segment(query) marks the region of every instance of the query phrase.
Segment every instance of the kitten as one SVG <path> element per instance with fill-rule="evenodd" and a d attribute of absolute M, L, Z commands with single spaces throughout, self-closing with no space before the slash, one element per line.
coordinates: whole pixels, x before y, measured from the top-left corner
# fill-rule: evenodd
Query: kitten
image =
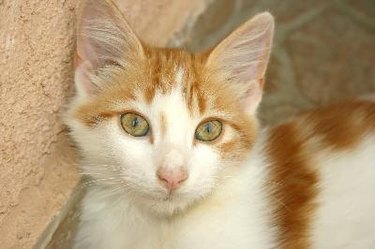
<path fill-rule="evenodd" d="M 355 101 L 305 113 L 295 119 L 274 128 L 260 130 L 255 113 L 261 99 L 265 72 L 271 48 L 274 24 L 273 17 L 268 13 L 259 14 L 232 33 L 210 52 L 194 55 L 178 49 L 152 48 L 140 42 L 115 5 L 109 0 L 88 0 L 80 19 L 77 46 L 78 61 L 75 72 L 77 93 L 67 112 L 67 122 L 82 154 L 81 171 L 91 180 L 81 207 L 80 225 L 74 244 L 74 249 L 233 249 L 244 248 L 267 249 L 274 248 L 287 249 L 375 249 L 375 103 L 368 101 Z"/>

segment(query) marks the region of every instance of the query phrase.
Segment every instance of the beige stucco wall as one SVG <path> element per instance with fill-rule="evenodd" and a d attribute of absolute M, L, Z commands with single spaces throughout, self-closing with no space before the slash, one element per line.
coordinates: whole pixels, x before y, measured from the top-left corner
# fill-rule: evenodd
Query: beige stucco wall
<path fill-rule="evenodd" d="M 75 16 L 81 1 L 67 0 L 0 0 L 0 168 L 0 248 L 31 248 L 54 217 L 59 215 L 61 208 L 65 205 L 78 181 L 76 156 L 66 135 L 66 129 L 61 123 L 59 116 L 68 97 L 72 91 L 72 61 L 74 50 L 74 38 Z M 145 41 L 162 46 L 172 40 L 178 45 L 182 30 L 189 29 L 189 24 L 202 12 L 207 1 L 201 0 L 178 1 L 170 0 L 119 0 L 121 8 L 128 17 L 130 22 Z"/>

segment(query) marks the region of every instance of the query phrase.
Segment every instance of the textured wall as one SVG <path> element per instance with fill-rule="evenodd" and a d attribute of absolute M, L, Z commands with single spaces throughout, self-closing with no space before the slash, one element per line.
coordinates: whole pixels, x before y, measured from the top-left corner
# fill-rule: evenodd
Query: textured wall
<path fill-rule="evenodd" d="M 0 232 L 1 248 L 29 248 L 64 203 L 77 181 L 77 175 L 75 171 L 74 158 L 64 134 L 64 128 L 58 120 L 58 116 L 61 106 L 69 91 L 71 85 L 72 71 L 71 62 L 73 42 L 74 6 L 68 2 L 60 1 L 43 1 L 43 5 L 37 1 L 18 0 L 0 1 L 0 86 L 0 144 L 1 148 L 0 161 Z"/>
<path fill-rule="evenodd" d="M 59 117 L 63 106 L 72 89 L 72 59 L 74 48 L 74 38 L 75 16 L 81 1 L 69 0 L 0 0 L 0 150 L 0 236 L 1 248 L 31 248 L 54 217 L 57 216 L 71 194 L 78 181 L 76 165 L 77 160 L 66 136 L 65 128 L 61 123 Z M 157 1 L 151 0 L 121 0 L 120 4 L 130 22 L 143 39 L 156 45 L 163 45 L 173 37 L 177 45 L 181 30 L 188 28 L 187 23 L 192 22 L 204 9 L 205 1 L 199 0 L 182 1 L 162 0 Z"/>

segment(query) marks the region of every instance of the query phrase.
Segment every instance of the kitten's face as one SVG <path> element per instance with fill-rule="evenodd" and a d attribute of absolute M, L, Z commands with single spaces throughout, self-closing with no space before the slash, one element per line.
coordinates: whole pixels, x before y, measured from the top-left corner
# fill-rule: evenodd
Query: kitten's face
<path fill-rule="evenodd" d="M 83 172 L 109 188 L 110 194 L 123 194 L 132 198 L 142 206 L 161 213 L 171 213 L 183 208 L 208 195 L 219 184 L 233 173 L 249 151 L 254 139 L 256 127 L 254 119 L 243 111 L 235 93 L 223 82 L 203 65 L 204 58 L 192 56 L 177 50 L 153 50 L 148 52 L 147 60 L 141 61 L 139 67 L 129 71 L 114 66 L 106 69 L 104 74 L 112 75 L 101 91 L 89 98 L 79 99 L 72 112 L 75 121 L 72 125 L 74 136 L 79 143 L 85 159 L 82 165 Z M 171 171 L 183 170 L 187 178 L 174 189 L 167 188 L 156 172 L 164 167 Z M 198 126 L 207 130 L 206 121 L 217 121 L 222 127 L 220 131 L 209 130 L 217 133 L 212 141 L 205 141 L 196 135 Z M 141 122 L 147 122 L 148 131 L 141 125 L 137 134 L 129 134 L 134 117 L 143 118 Z M 130 122 L 121 118 L 130 113 L 140 116 L 130 115 Z M 127 132 L 126 126 L 130 126 Z"/>
<path fill-rule="evenodd" d="M 81 18 L 77 47 L 78 61 L 75 76 L 77 95 L 70 107 L 66 120 L 82 152 L 83 160 L 81 167 L 83 174 L 90 176 L 96 184 L 106 187 L 108 195 L 112 195 L 116 198 L 126 198 L 143 209 L 159 214 L 168 215 L 178 212 L 193 204 L 216 190 L 216 186 L 229 179 L 238 169 L 249 153 L 256 135 L 255 110 L 261 98 L 264 74 L 270 50 L 273 27 L 272 17 L 268 14 L 260 15 L 244 25 L 221 43 L 210 54 L 194 55 L 179 50 L 150 48 L 141 44 L 120 13 L 110 0 L 89 0 Z"/>

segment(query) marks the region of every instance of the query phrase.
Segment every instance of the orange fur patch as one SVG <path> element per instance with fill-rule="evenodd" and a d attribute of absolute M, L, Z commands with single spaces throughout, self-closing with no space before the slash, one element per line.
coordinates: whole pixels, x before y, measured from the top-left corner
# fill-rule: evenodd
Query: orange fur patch
<path fill-rule="evenodd" d="M 280 126 L 271 131 L 268 143 L 266 148 L 269 154 L 271 166 L 270 169 L 270 178 L 267 182 L 267 186 L 270 190 L 275 209 L 274 214 L 275 224 L 278 228 L 280 232 L 279 244 L 276 248 L 285 249 L 308 249 L 309 242 L 308 238 L 309 232 L 309 226 L 314 208 L 313 201 L 317 193 L 316 186 L 318 179 L 317 175 L 310 166 L 309 158 L 304 149 L 304 142 L 298 135 L 298 130 L 294 124 L 289 123 Z"/>
<path fill-rule="evenodd" d="M 103 69 L 109 75 L 114 75 L 109 82 L 103 82 L 103 87 L 87 102 L 75 109 L 75 117 L 88 126 L 93 126 L 106 119 L 120 115 L 127 110 L 120 110 L 117 103 L 131 101 L 144 101 L 151 105 L 156 94 L 167 94 L 177 87 L 176 77 L 178 70 L 182 70 L 181 94 L 185 97 L 187 107 L 192 116 L 200 116 L 209 111 L 222 113 L 224 116 L 212 118 L 221 118 L 226 125 L 230 125 L 236 132 L 236 136 L 225 144 L 215 143 L 216 147 L 223 157 L 241 159 L 250 149 L 255 139 L 257 128 L 256 121 L 243 113 L 243 109 L 233 88 L 224 82 L 224 78 L 220 73 L 212 71 L 205 65 L 208 53 L 194 55 L 178 49 L 166 49 L 145 47 L 145 58 L 139 56 L 139 61 L 130 62 L 131 67 L 120 70 L 111 67 Z M 165 118 L 161 117 L 161 134 L 165 133 Z"/>
<path fill-rule="evenodd" d="M 307 136 L 318 136 L 322 138 L 326 145 L 336 149 L 349 149 L 357 144 L 366 133 L 375 131 L 375 103 L 368 101 L 349 101 L 344 103 L 340 103 L 316 110 L 304 114 L 299 120 L 299 124 L 301 127 L 305 126 L 309 128 L 311 134 L 307 134 Z"/>
<path fill-rule="evenodd" d="M 270 176 L 266 187 L 270 191 L 274 204 L 275 225 L 280 229 L 280 242 L 277 248 L 284 249 L 310 249 L 309 237 L 311 220 L 315 209 L 314 199 L 318 193 L 317 186 L 319 179 L 314 167 L 320 166 L 314 164 L 312 160 L 318 153 L 328 150 L 343 150 L 354 148 L 367 133 L 375 133 L 375 102 L 353 101 L 338 104 L 304 113 L 292 121 L 272 129 L 267 142 L 266 149 L 270 159 Z"/>
<path fill-rule="evenodd" d="M 167 129 L 167 121 L 165 115 L 165 114 L 162 113 L 160 117 L 160 124 L 161 130 L 161 134 L 162 138 L 166 133 Z"/>
<path fill-rule="evenodd" d="M 198 84 L 204 80 L 203 64 L 205 60 L 206 56 L 202 55 L 193 55 L 184 51 L 177 49 L 145 48 L 145 58 L 139 56 L 138 61 L 133 61 L 128 64 L 132 67 L 122 69 L 120 73 L 117 67 L 116 75 L 113 67 L 104 68 L 102 73 L 110 75 L 114 75 L 110 82 L 102 82 L 102 87 L 90 101 L 80 106 L 76 109 L 75 116 L 77 118 L 87 125 L 94 125 L 101 120 L 118 114 L 126 110 L 118 110 L 116 106 L 121 102 L 125 102 L 131 100 L 137 100 L 136 93 L 143 93 L 143 99 L 150 105 L 157 92 L 164 94 L 168 94 L 176 85 L 176 74 L 180 67 L 184 70 L 183 83 L 186 90 L 189 94 L 184 93 L 187 99 L 187 105 L 192 111 L 196 111 L 194 107 L 190 107 L 193 103 L 197 103 L 201 112 L 205 109 L 205 100 L 201 91 L 196 90 Z"/>
<path fill-rule="evenodd" d="M 223 143 L 219 143 L 217 146 L 221 156 L 227 160 L 231 160 L 233 162 L 240 162 L 246 159 L 256 139 L 258 130 L 258 125 L 255 119 L 250 119 L 243 115 L 239 115 L 237 121 L 228 124 L 236 131 L 232 139 Z"/>

